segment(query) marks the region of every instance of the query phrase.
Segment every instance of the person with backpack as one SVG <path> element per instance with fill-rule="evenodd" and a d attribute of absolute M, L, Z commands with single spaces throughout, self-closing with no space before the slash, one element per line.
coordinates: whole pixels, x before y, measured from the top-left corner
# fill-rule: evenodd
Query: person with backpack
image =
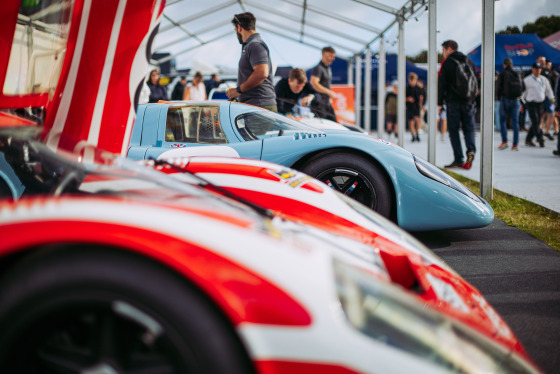
<path fill-rule="evenodd" d="M 497 84 L 496 97 L 501 99 L 500 112 L 500 128 L 502 141 L 497 149 L 503 150 L 508 148 L 507 117 L 510 116 L 513 132 L 513 138 L 512 151 L 518 151 L 519 133 L 519 122 L 520 98 L 525 88 L 524 82 L 520 74 L 513 69 L 513 63 L 511 58 L 505 58 L 503 62 L 504 70 L 499 74 Z"/>
<path fill-rule="evenodd" d="M 542 66 L 537 62 L 532 65 L 531 74 L 524 78 L 525 89 L 522 95 L 522 99 L 525 103 L 531 122 L 531 128 L 528 133 L 525 144 L 531 147 L 536 147 L 532 140 L 535 136 L 541 148 L 544 147 L 544 138 L 542 130 L 540 128 L 541 117 L 544 111 L 543 107 L 546 97 L 554 104 L 554 95 L 549 80 L 540 74 Z"/>
<path fill-rule="evenodd" d="M 475 156 L 476 150 L 474 132 L 475 100 L 478 93 L 478 83 L 474 63 L 466 56 L 458 50 L 458 44 L 452 40 L 447 40 L 442 44 L 444 61 L 442 62 L 438 80 L 438 105 L 441 114 L 443 104 L 447 104 L 447 113 L 448 131 L 455 159 L 445 168 L 455 168 L 459 167 L 470 169 Z M 462 126 L 466 151 L 466 161 L 463 162 L 464 158 L 459 131 Z"/>

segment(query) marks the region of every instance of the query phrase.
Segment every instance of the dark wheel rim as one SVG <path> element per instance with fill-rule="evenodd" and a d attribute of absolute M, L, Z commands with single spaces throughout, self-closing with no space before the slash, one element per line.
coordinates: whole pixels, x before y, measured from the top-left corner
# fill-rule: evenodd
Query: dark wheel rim
<path fill-rule="evenodd" d="M 342 193 L 375 210 L 377 207 L 377 196 L 376 191 L 373 185 L 365 175 L 358 171 L 350 168 L 331 168 L 320 173 L 315 177 L 322 181 L 332 188 Z"/>
<path fill-rule="evenodd" d="M 178 352 L 160 324 L 154 319 L 145 313 L 125 302 L 114 301 L 112 302 L 94 302 L 62 308 L 40 315 L 18 335 L 19 337 L 12 347 L 8 360 L 13 368 L 17 368 L 18 372 L 49 373 L 72 373 L 145 374 L 149 373 L 160 374 L 168 374 L 188 372 L 184 364 L 184 357 Z"/>

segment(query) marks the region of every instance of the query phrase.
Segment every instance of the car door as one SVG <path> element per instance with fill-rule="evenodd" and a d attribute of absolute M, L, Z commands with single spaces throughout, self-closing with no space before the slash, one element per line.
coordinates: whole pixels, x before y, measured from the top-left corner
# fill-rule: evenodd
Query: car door
<path fill-rule="evenodd" d="M 209 102 L 200 103 L 164 104 L 168 106 L 164 115 L 159 116 L 157 128 L 157 143 L 149 145 L 144 158 L 156 158 L 163 153 L 173 149 L 181 149 L 182 156 L 196 155 L 201 153 L 198 147 L 213 147 L 209 154 L 207 149 L 203 151 L 205 155 L 213 154 L 218 155 L 223 155 L 222 148 L 226 147 L 232 149 L 239 157 L 260 159 L 262 142 L 245 142 L 236 135 L 230 122 L 229 109 L 229 103 Z"/>

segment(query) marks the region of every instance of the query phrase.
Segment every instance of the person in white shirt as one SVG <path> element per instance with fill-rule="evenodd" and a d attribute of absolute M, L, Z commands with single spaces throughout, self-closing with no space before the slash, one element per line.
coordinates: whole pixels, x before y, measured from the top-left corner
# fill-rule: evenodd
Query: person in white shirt
<path fill-rule="evenodd" d="M 532 141 L 533 137 L 536 137 L 540 147 L 544 147 L 544 139 L 542 130 L 540 128 L 540 123 L 543 110 L 543 105 L 546 96 L 554 103 L 554 95 L 548 79 L 540 75 L 542 67 L 539 63 L 534 63 L 532 66 L 532 73 L 524 78 L 525 90 L 522 95 L 522 99 L 525 103 L 525 107 L 531 120 L 531 127 L 528 132 L 525 144 L 528 146 L 534 147 L 535 145 Z"/>
<path fill-rule="evenodd" d="M 183 96 L 183 100 L 203 101 L 207 99 L 206 89 L 203 81 L 203 77 L 201 71 L 197 71 L 194 76 L 192 82 L 187 85 L 184 90 Z"/>

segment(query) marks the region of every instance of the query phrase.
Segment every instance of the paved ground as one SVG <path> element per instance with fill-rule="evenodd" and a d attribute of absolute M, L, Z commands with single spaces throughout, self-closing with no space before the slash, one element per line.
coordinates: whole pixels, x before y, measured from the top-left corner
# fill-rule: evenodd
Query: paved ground
<path fill-rule="evenodd" d="M 472 284 L 479 289 L 509 325 L 535 362 L 548 374 L 560 373 L 560 254 L 544 243 L 516 228 L 507 226 L 503 221 L 497 219 L 486 228 L 471 230 L 454 230 L 417 233 L 416 236 Z M 551 154 L 557 142 L 546 141 L 545 148 L 530 148 L 524 145 L 526 133 L 521 132 L 519 152 L 495 149 L 501 141 L 500 133 L 494 133 L 494 188 L 529 200 L 560 213 L 560 158 Z M 452 161 L 453 157 L 448 136 L 442 142 L 438 134 L 436 149 L 436 165 L 442 167 Z M 427 134 L 421 135 L 421 143 L 411 143 L 409 133 L 405 138 L 405 148 L 423 158 L 427 158 Z M 470 179 L 480 181 L 480 153 L 478 153 L 471 170 L 452 169 Z M 476 141 L 480 151 L 480 133 L 476 133 Z M 511 147 L 512 133 L 509 137 Z"/>
<path fill-rule="evenodd" d="M 497 147 L 501 142 L 501 137 L 498 132 L 494 132 L 494 167 L 493 184 L 496 189 L 531 201 L 557 212 L 560 212 L 560 157 L 551 154 L 556 147 L 556 141 L 546 141 L 544 148 L 537 147 L 533 148 L 525 146 L 526 132 L 520 132 L 520 151 L 511 151 L 511 144 L 513 137 L 511 131 L 508 136 L 510 148 L 498 151 Z M 446 135 L 443 143 L 438 134 L 436 144 L 436 165 L 442 167 L 453 160 L 453 154 L 448 135 Z M 475 137 L 478 151 L 471 170 L 458 169 L 451 170 L 473 180 L 480 181 L 480 162 L 481 158 L 480 139 L 480 133 L 477 132 Z M 427 160 L 427 134 L 420 135 L 421 142 L 410 143 L 411 138 L 408 133 L 405 137 L 405 149 Z M 463 150 L 465 150 L 463 141 Z"/>
<path fill-rule="evenodd" d="M 486 228 L 470 230 L 453 230 L 418 233 L 415 236 L 430 248 L 468 281 L 480 290 L 488 301 L 506 321 L 534 361 L 548 374 L 560 373 L 560 255 L 551 247 L 516 228 L 507 226 L 503 221 L 497 219 Z"/>

